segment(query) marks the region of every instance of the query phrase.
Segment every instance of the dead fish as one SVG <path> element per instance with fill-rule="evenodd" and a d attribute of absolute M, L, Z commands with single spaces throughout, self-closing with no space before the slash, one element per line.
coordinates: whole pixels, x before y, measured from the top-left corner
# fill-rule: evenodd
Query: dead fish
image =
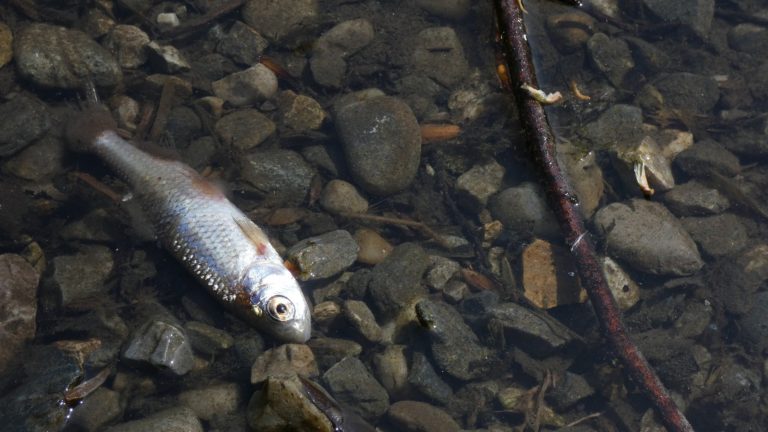
<path fill-rule="evenodd" d="M 154 233 L 166 249 L 172 253 L 211 293 L 219 302 L 242 318 L 282 341 L 302 343 L 309 339 L 311 331 L 310 311 L 306 300 L 297 282 L 262 230 L 224 196 L 220 190 L 187 165 L 177 161 L 160 158 L 144 152 L 117 135 L 115 121 L 102 105 L 93 105 L 73 116 L 67 124 L 66 135 L 71 148 L 76 151 L 96 154 L 110 166 L 118 176 L 128 183 L 154 229 Z"/>

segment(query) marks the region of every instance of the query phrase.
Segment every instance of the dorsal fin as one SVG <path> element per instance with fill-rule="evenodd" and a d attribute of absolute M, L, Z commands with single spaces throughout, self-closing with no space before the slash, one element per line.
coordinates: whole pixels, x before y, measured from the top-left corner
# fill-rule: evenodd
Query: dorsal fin
<path fill-rule="evenodd" d="M 245 216 L 233 216 L 234 221 L 244 234 L 253 244 L 259 254 L 264 256 L 268 251 L 268 239 L 261 229 L 253 222 Z"/>

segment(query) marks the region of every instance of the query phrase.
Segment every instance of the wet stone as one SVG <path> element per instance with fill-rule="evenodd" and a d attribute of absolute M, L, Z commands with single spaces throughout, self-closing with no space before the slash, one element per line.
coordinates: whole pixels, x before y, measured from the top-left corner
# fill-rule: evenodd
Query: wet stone
<path fill-rule="evenodd" d="M 506 169 L 493 160 L 485 164 L 473 166 L 471 169 L 459 176 L 456 182 L 456 188 L 461 202 L 469 208 L 478 211 L 482 209 L 487 203 L 489 197 L 496 193 L 500 188 Z"/>
<path fill-rule="evenodd" d="M 88 245 L 81 245 L 77 254 L 58 256 L 52 259 L 54 269 L 53 278 L 53 284 L 57 291 L 57 296 L 62 307 L 76 306 L 77 301 L 102 296 L 106 294 L 105 282 L 114 267 L 114 259 L 110 248 L 104 246 Z"/>
<path fill-rule="evenodd" d="M 731 48 L 738 51 L 756 54 L 762 53 L 768 50 L 768 31 L 763 27 L 748 23 L 744 23 L 736 25 L 729 30 L 728 35 L 728 42 Z"/>
<path fill-rule="evenodd" d="M 491 290 L 483 290 L 466 295 L 459 305 L 459 310 L 464 319 L 472 325 L 474 326 L 486 317 L 490 310 L 499 303 L 499 294 Z"/>
<path fill-rule="evenodd" d="M 357 260 L 364 264 L 376 265 L 384 261 L 394 248 L 390 243 L 376 232 L 367 228 L 361 228 L 356 231 L 354 235 L 354 239 L 358 243 L 359 249 Z"/>
<path fill-rule="evenodd" d="M 426 403 L 418 401 L 409 401 L 398 401 L 391 406 L 388 412 L 388 416 L 391 422 L 397 426 L 399 430 L 411 432 L 457 432 L 462 429 L 451 416 L 443 410 Z"/>
<path fill-rule="evenodd" d="M 612 38 L 603 33 L 595 33 L 586 44 L 593 64 L 603 73 L 614 86 L 619 87 L 621 86 L 627 73 L 632 70 L 635 66 L 628 44 L 622 39 Z"/>
<path fill-rule="evenodd" d="M 672 337 L 666 330 L 654 329 L 647 332 L 633 335 L 640 350 L 653 366 L 659 377 L 666 385 L 675 390 L 682 389 L 690 385 L 694 374 L 700 371 L 696 356 L 695 344 L 690 340 L 678 337 Z"/>
<path fill-rule="evenodd" d="M 591 16 L 585 13 L 575 10 L 568 12 L 548 15 L 546 21 L 547 28 L 550 39 L 561 53 L 566 54 L 581 50 L 594 32 L 595 22 Z"/>
<path fill-rule="evenodd" d="M 314 78 L 317 83 L 324 86 L 338 88 L 343 85 L 347 67 L 345 59 L 359 51 L 369 44 L 374 38 L 374 28 L 367 19 L 357 19 L 340 23 L 319 37 L 315 43 L 312 56 L 310 60 L 310 66 Z"/>
<path fill-rule="evenodd" d="M 601 257 L 600 260 L 607 284 L 621 310 L 628 310 L 640 300 L 640 288 L 628 274 L 624 270 L 619 264 L 609 257 Z"/>
<path fill-rule="evenodd" d="M 276 131 L 276 125 L 267 117 L 260 112 L 254 109 L 245 109 L 236 111 L 221 118 L 215 125 L 215 130 L 223 144 L 231 145 L 238 150 L 249 150 L 261 144 Z"/>
<path fill-rule="evenodd" d="M 145 63 L 147 59 L 146 46 L 150 42 L 150 38 L 146 33 L 136 26 L 119 24 L 114 26 L 107 35 L 104 42 L 105 47 L 115 55 L 117 61 L 121 67 L 129 69 L 137 68 Z"/>
<path fill-rule="evenodd" d="M 693 217 L 685 218 L 681 220 L 683 226 L 691 236 L 705 255 L 712 257 L 718 257 L 728 255 L 737 252 L 745 247 L 748 241 L 748 236 L 746 228 L 739 217 L 729 213 L 699 218 Z"/>
<path fill-rule="evenodd" d="M 543 313 L 532 311 L 514 303 L 502 303 L 491 308 L 487 314 L 488 326 L 492 332 L 499 332 L 499 336 L 503 336 L 508 344 L 512 344 L 524 351 L 536 356 L 547 356 L 563 349 L 568 346 L 579 343 L 580 338 L 560 322 Z"/>
<path fill-rule="evenodd" d="M 225 331 L 201 322 L 195 321 L 190 321 L 185 324 L 185 329 L 190 340 L 193 349 L 198 352 L 208 355 L 213 355 L 220 351 L 228 349 L 234 345 L 234 339 L 230 334 Z"/>
<path fill-rule="evenodd" d="M 203 427 L 193 410 L 187 407 L 177 407 L 161 411 L 144 418 L 123 423 L 107 428 L 105 432 L 135 432 L 158 431 L 166 431 L 203 432 Z"/>
<path fill-rule="evenodd" d="M 449 27 L 433 27 L 422 30 L 411 43 L 415 45 L 411 59 L 414 70 L 433 79 L 442 85 L 450 88 L 455 86 L 469 74 L 469 67 L 460 41 L 454 30 Z"/>
<path fill-rule="evenodd" d="M 8 172 L 22 179 L 39 182 L 47 180 L 63 170 L 64 146 L 61 140 L 51 135 L 46 135 L 22 151 L 6 163 L 3 168 Z"/>
<path fill-rule="evenodd" d="M 716 189 L 709 188 L 696 181 L 691 181 L 676 187 L 664 195 L 663 199 L 667 207 L 677 216 L 702 216 L 713 215 L 721 213 L 728 209 L 730 203 L 728 199 Z"/>
<path fill-rule="evenodd" d="M 382 330 L 376 321 L 372 312 L 364 302 L 355 300 L 345 300 L 343 311 L 347 320 L 356 331 L 368 341 L 375 343 L 381 341 L 382 337 Z"/>
<path fill-rule="evenodd" d="M 181 148 L 186 148 L 193 137 L 200 134 L 202 127 L 200 119 L 195 112 L 191 108 L 184 106 L 172 108 L 167 118 L 164 134 L 170 142 L 172 142 L 174 147 Z"/>
<path fill-rule="evenodd" d="M 714 0 L 690 0 L 674 2 L 670 2 L 663 0 L 643 0 L 643 2 L 654 14 L 664 21 L 674 23 L 678 23 L 693 31 L 699 37 L 706 38 L 709 32 L 714 14 Z"/>
<path fill-rule="evenodd" d="M 240 173 L 247 185 L 247 189 L 252 189 L 256 192 L 264 195 L 268 202 L 274 205 L 295 206 L 303 203 L 307 196 L 315 171 L 299 154 L 290 150 L 274 149 L 250 153 L 241 159 Z"/>
<path fill-rule="evenodd" d="M 536 239 L 524 249 L 522 256 L 522 279 L 524 296 L 535 305 L 543 309 L 548 309 L 562 305 L 586 302 L 586 294 L 581 287 L 578 280 L 575 276 L 575 265 L 571 256 L 566 249 L 540 239 Z"/>
<path fill-rule="evenodd" d="M 406 189 L 414 179 L 419 165 L 421 152 L 421 135 L 418 123 L 410 108 L 398 98 L 381 96 L 348 103 L 337 110 L 335 123 L 351 173 L 358 186 L 368 192 L 379 195 L 389 195 Z"/>
<path fill-rule="evenodd" d="M 305 33 L 311 30 L 319 16 L 319 5 L 317 0 L 286 0 L 282 1 L 262 0 L 248 0 L 242 10 L 243 21 L 268 39 L 281 45 L 292 47 L 295 43 L 294 39 L 297 34 Z"/>
<path fill-rule="evenodd" d="M 471 4 L 471 0 L 417 0 L 417 5 L 426 11 L 436 16 L 458 21 L 465 17 L 469 11 Z"/>
<path fill-rule="evenodd" d="M 598 207 L 602 198 L 605 187 L 605 183 L 604 176 L 596 157 L 596 152 L 590 152 L 584 155 L 584 150 L 579 148 L 571 143 L 559 142 L 557 149 L 558 159 L 561 165 L 564 167 L 576 194 L 579 200 L 579 204 L 583 213 L 587 218 L 591 216 Z"/>
<path fill-rule="evenodd" d="M 240 21 L 235 21 L 227 33 L 219 42 L 216 48 L 217 52 L 230 58 L 238 64 L 253 65 L 259 62 L 261 55 L 268 46 L 268 41 L 260 34 L 252 28 Z"/>
<path fill-rule="evenodd" d="M 515 233 L 527 236 L 532 235 L 540 237 L 550 238 L 559 235 L 559 228 L 552 212 L 547 205 L 543 198 L 543 194 L 537 184 L 528 182 L 515 187 L 505 189 L 490 199 L 489 208 L 494 218 L 502 222 L 503 226 Z"/>
<path fill-rule="evenodd" d="M 233 413 L 239 408 L 243 398 L 239 386 L 235 383 L 221 383 L 206 386 L 206 387 L 189 390 L 180 393 L 178 397 L 180 404 L 184 405 L 192 409 L 198 417 L 203 420 L 209 421 L 215 417 Z"/>
<path fill-rule="evenodd" d="M 118 392 L 102 387 L 101 387 L 85 398 L 83 402 L 77 406 L 73 412 L 68 424 L 79 430 L 86 432 L 95 432 L 104 430 L 106 425 L 112 422 L 120 416 L 123 410 L 121 406 L 120 395 Z"/>
<path fill-rule="evenodd" d="M 665 108 L 678 109 L 700 113 L 707 113 L 713 108 L 720 98 L 720 92 L 716 81 L 712 77 L 684 72 L 663 75 L 652 83 L 653 87 L 662 95 Z"/>
<path fill-rule="evenodd" d="M 296 376 L 285 378 L 270 378 L 262 390 L 255 393 L 249 402 L 246 415 L 248 424 L 252 430 L 267 432 L 290 431 L 305 431 L 332 432 L 334 429 L 327 416 L 314 404 L 306 396 L 305 384 L 300 381 Z"/>
<path fill-rule="evenodd" d="M 640 143 L 645 134 L 642 128 L 643 121 L 642 110 L 638 107 L 630 105 L 618 104 L 611 107 L 601 114 L 597 120 L 586 125 L 583 131 L 583 135 L 592 142 L 596 149 L 613 149 L 618 142 L 627 147 L 634 147 Z"/>
<path fill-rule="evenodd" d="M 739 320 L 740 336 L 753 351 L 758 354 L 762 353 L 768 346 L 768 322 L 764 319 L 768 313 L 768 292 L 760 292 L 750 296 L 750 301 L 753 305 L 750 311 Z"/>
<path fill-rule="evenodd" d="M 19 75 L 41 87 L 71 89 L 81 89 L 83 76 L 89 76 L 97 86 L 113 87 L 123 79 L 120 67 L 111 54 L 83 32 L 46 24 L 36 23 L 23 28 L 18 34 L 15 43 L 15 61 Z"/>
<path fill-rule="evenodd" d="M 287 259 L 297 267 L 300 272 L 298 278 L 303 281 L 327 278 L 340 273 L 356 262 L 358 251 L 358 245 L 347 230 L 335 230 L 322 235 L 305 239 L 292 246 L 286 253 Z"/>
<path fill-rule="evenodd" d="M 702 268 L 703 263 L 694 242 L 678 220 L 662 204 L 635 199 L 625 203 L 613 203 L 599 210 L 595 216 L 595 225 L 598 232 L 606 238 L 607 249 L 613 255 L 640 271 L 658 275 L 674 275 L 681 276 L 693 274 Z"/>
<path fill-rule="evenodd" d="M 369 292 L 374 309 L 384 317 L 394 317 L 412 304 L 414 300 L 427 295 L 427 290 L 421 285 L 421 279 L 429 264 L 428 256 L 419 245 L 412 243 L 407 243 L 397 246 L 384 261 L 374 267 L 370 275 Z"/>
<path fill-rule="evenodd" d="M 569 408 L 583 399 L 594 394 L 595 390 L 590 385 L 585 378 L 579 375 L 566 371 L 563 375 L 558 378 L 555 385 L 547 392 L 546 397 L 547 401 L 551 403 L 556 410 L 561 411 Z"/>
<path fill-rule="evenodd" d="M 0 69 L 7 64 L 12 60 L 13 56 L 13 34 L 9 26 L 3 22 L 0 22 Z"/>
<path fill-rule="evenodd" d="M 3 120 L 3 126 L 0 130 L 0 157 L 6 157 L 19 151 L 43 135 L 51 126 L 51 120 L 46 106 L 36 98 L 24 95 L 18 95 L 0 105 L 0 116 Z"/>
<path fill-rule="evenodd" d="M 221 79 L 212 83 L 213 93 L 217 96 L 234 106 L 240 107 L 250 105 L 270 99 L 274 97 L 278 88 L 277 78 L 273 72 L 261 63 L 260 63 L 245 70 L 228 75 Z"/>
<path fill-rule="evenodd" d="M 442 290 L 446 284 L 461 268 L 457 262 L 448 258 L 436 255 L 430 255 L 430 268 L 427 273 L 426 278 L 427 285 L 436 290 Z"/>
<path fill-rule="evenodd" d="M 318 337 L 309 340 L 307 344 L 312 350 L 317 360 L 318 365 L 321 370 L 325 370 L 347 357 L 359 356 L 362 352 L 362 346 L 354 341 L 336 338 Z"/>
<path fill-rule="evenodd" d="M 327 211 L 334 214 L 347 213 L 365 213 L 368 208 L 368 202 L 357 190 L 352 184 L 342 180 L 331 180 L 324 188 L 319 200 L 320 205 Z"/>
<path fill-rule="evenodd" d="M 758 244 L 734 255 L 722 257 L 711 267 L 708 282 L 714 294 L 730 313 L 742 314 L 750 310 L 753 306 L 752 296 L 768 278 L 768 245 Z"/>
<path fill-rule="evenodd" d="M 323 380 L 332 394 L 336 397 L 339 402 L 349 405 L 351 410 L 362 417 L 368 419 L 374 419 L 385 413 L 389 406 L 389 397 L 385 389 L 376 381 L 362 362 L 355 357 L 347 357 L 326 371 L 323 376 Z"/>
<path fill-rule="evenodd" d="M 123 360 L 140 364 L 148 364 L 164 370 L 169 370 L 177 375 L 183 375 L 190 371 L 194 363 L 191 345 L 183 329 L 174 323 L 168 322 L 166 318 L 159 317 L 150 320 L 140 327 L 131 337 L 123 354 Z"/>
<path fill-rule="evenodd" d="M 299 344 L 285 344 L 275 348 L 269 349 L 256 359 L 251 369 L 251 383 L 256 384 L 265 381 L 271 377 L 278 378 L 284 378 L 294 375 L 300 375 L 304 377 L 313 377 L 318 375 L 318 365 L 312 350 L 307 345 Z"/>
<path fill-rule="evenodd" d="M 3 348 L 0 352 L 0 371 L 4 370 L 17 356 L 19 351 L 26 342 L 34 337 L 36 329 L 37 299 L 37 288 L 39 280 L 39 273 L 21 256 L 13 254 L 1 254 L 0 259 L 0 343 Z"/>
<path fill-rule="evenodd" d="M 217 151 L 216 142 L 211 136 L 205 136 L 191 141 L 190 145 L 183 152 L 183 161 L 190 166 L 197 169 L 201 169 L 209 165 Z"/>
<path fill-rule="evenodd" d="M 406 388 L 409 373 L 407 361 L 405 354 L 406 345 L 387 345 L 382 352 L 376 353 L 372 356 L 372 363 L 376 378 L 393 398 L 394 398 Z"/>
<path fill-rule="evenodd" d="M 305 159 L 322 170 L 334 177 L 339 176 L 340 170 L 340 166 L 344 165 L 343 157 L 340 150 L 336 147 L 330 148 L 323 145 L 310 145 L 303 148 L 301 152 Z"/>
<path fill-rule="evenodd" d="M 425 354 L 417 351 L 413 353 L 411 368 L 408 372 L 407 381 L 409 385 L 431 401 L 444 406 L 448 404 L 453 395 L 453 391 L 449 385 L 439 376 Z"/>
<path fill-rule="evenodd" d="M 452 307 L 444 303 L 422 300 L 416 306 L 416 311 L 419 322 L 426 330 L 430 338 L 432 355 L 439 368 L 455 378 L 462 380 L 469 380 L 481 376 L 487 372 L 487 367 L 490 361 L 491 351 L 481 345 L 477 336 L 464 321 L 459 313 Z"/>
<path fill-rule="evenodd" d="M 739 159 L 722 145 L 714 140 L 705 140 L 697 142 L 689 149 L 684 151 L 677 156 L 675 160 L 676 165 L 684 172 L 692 177 L 701 178 L 708 178 L 710 172 L 714 171 L 726 177 L 732 177 L 738 174 L 741 170 Z"/>
<path fill-rule="evenodd" d="M 296 132 L 304 132 L 319 129 L 327 115 L 321 105 L 314 99 L 305 95 L 297 95 L 293 91 L 287 90 L 280 93 L 277 101 L 283 116 L 283 125 L 289 129 Z"/>

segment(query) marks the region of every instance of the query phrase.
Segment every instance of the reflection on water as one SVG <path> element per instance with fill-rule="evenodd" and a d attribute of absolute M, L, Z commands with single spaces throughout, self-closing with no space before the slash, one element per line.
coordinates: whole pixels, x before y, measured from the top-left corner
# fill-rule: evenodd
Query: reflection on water
<path fill-rule="evenodd" d="M 496 73 L 497 48 L 491 4 L 467 2 L 322 2 L 313 0 L 190 2 L 116 1 L 76 9 L 56 2 L 14 0 L 0 7 L 0 117 L 0 320 L 1 420 L 12 430 L 308 430 L 413 430 L 651 430 L 657 423 L 647 401 L 616 367 L 599 334 L 596 320 L 574 276 L 571 255 L 546 204 L 513 107 Z M 765 2 L 659 1 L 587 2 L 581 7 L 528 0 L 525 18 L 543 92 L 563 94 L 563 100 L 546 108 L 559 140 L 558 152 L 605 260 L 604 268 L 634 338 L 698 431 L 761 430 L 766 422 L 761 392 L 765 367 L 768 249 L 765 238 L 768 139 L 766 117 L 768 28 Z M 227 313 L 155 240 L 131 190 L 97 157 L 72 153 L 61 134 L 77 101 L 84 75 L 93 80 L 123 133 L 159 157 L 179 159 L 202 173 L 262 227 L 298 273 L 313 309 L 313 338 L 305 345 L 279 343 Z"/>

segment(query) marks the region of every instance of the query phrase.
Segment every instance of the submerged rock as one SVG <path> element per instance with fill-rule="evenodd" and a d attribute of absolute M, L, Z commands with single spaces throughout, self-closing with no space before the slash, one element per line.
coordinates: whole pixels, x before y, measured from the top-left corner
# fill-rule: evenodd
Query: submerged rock
<path fill-rule="evenodd" d="M 123 423 L 107 428 L 105 432 L 137 432 L 156 431 L 203 432 L 203 426 L 192 409 L 184 406 L 172 408 L 161 411 L 144 418 Z"/>
<path fill-rule="evenodd" d="M 348 404 L 353 412 L 367 419 L 374 419 L 385 413 L 389 406 L 389 395 L 381 385 L 369 372 L 365 365 L 355 357 L 346 357 L 323 374 L 323 379 L 332 394 L 342 403 Z"/>
<path fill-rule="evenodd" d="M 158 317 L 147 322 L 133 334 L 123 354 L 124 360 L 151 365 L 162 369 L 166 369 L 177 375 L 183 375 L 191 370 L 194 362 L 191 345 L 187 338 L 186 334 L 182 328 L 163 317 Z"/>
<path fill-rule="evenodd" d="M 37 288 L 39 280 L 39 274 L 25 259 L 18 255 L 12 254 L 2 254 L 0 258 L 0 344 L 3 348 L 0 352 L 0 372 L 4 371 L 7 367 L 17 356 L 24 343 L 34 337 L 36 329 L 37 301 Z"/>
<path fill-rule="evenodd" d="M 674 275 L 681 276 L 693 274 L 702 268 L 703 262 L 693 240 L 680 223 L 665 207 L 658 203 L 636 199 L 626 202 L 609 204 L 595 214 L 595 225 L 598 232 L 606 238 L 607 250 L 613 255 L 640 271 L 658 275 Z"/>
<path fill-rule="evenodd" d="M 335 230 L 322 235 L 305 239 L 292 246 L 286 253 L 287 259 L 296 266 L 299 272 L 298 278 L 303 281 L 327 278 L 342 272 L 349 267 L 356 261 L 359 249 L 357 243 L 346 230 Z"/>
<path fill-rule="evenodd" d="M 388 415 L 390 421 L 403 431 L 424 432 L 458 432 L 462 429 L 449 414 L 441 409 L 424 402 L 404 400 L 395 403 L 389 408 Z"/>

